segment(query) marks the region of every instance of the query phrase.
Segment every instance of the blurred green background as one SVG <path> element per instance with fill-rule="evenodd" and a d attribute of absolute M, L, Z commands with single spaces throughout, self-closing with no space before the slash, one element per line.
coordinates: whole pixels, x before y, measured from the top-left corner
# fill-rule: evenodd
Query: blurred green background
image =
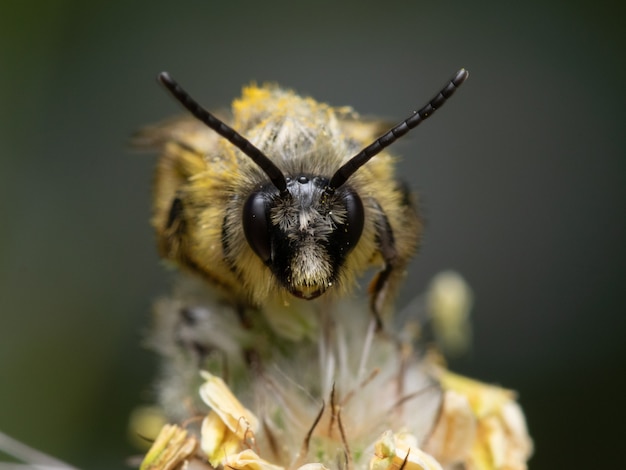
<path fill-rule="evenodd" d="M 336 105 L 350 104 L 363 113 L 398 119 L 424 103 L 461 65 L 471 70 L 470 80 L 442 112 L 393 149 L 405 157 L 399 171 L 422 195 L 428 224 L 422 252 L 414 264 L 401 302 L 405 304 L 441 269 L 456 268 L 475 289 L 475 347 L 470 355 L 452 364 L 458 371 L 518 390 L 537 447 L 531 469 L 578 468 L 600 463 L 620 468 L 624 417 L 622 377 L 626 368 L 624 288 L 626 253 L 626 214 L 624 9 L 608 8 L 613 2 L 361 2 L 299 2 L 119 1 L 3 1 L 0 27 L 0 429 L 40 449 L 84 468 L 124 468 L 124 459 L 135 452 L 126 440 L 127 415 L 136 404 L 149 402 L 156 361 L 141 345 L 153 298 L 167 292 L 171 276 L 160 266 L 148 224 L 151 174 L 156 158 L 127 151 L 127 138 L 136 128 L 179 112 L 180 108 L 154 83 L 157 71 L 170 70 L 202 103 L 214 108 L 227 105 L 246 82 L 272 80 Z"/>

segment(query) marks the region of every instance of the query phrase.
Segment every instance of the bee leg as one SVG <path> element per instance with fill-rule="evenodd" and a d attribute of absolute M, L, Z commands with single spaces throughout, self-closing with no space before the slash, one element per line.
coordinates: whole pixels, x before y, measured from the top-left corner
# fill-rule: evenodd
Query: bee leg
<path fill-rule="evenodd" d="M 382 315 L 390 293 L 390 285 L 396 277 L 396 266 L 398 255 L 396 248 L 394 234 L 387 217 L 381 209 L 379 219 L 376 224 L 377 230 L 376 239 L 379 251 L 383 258 L 384 262 L 384 268 L 374 278 L 369 285 L 370 301 L 370 309 L 375 318 L 377 331 L 381 331 L 383 327 Z M 376 205 L 380 208 L 376 202 Z"/>

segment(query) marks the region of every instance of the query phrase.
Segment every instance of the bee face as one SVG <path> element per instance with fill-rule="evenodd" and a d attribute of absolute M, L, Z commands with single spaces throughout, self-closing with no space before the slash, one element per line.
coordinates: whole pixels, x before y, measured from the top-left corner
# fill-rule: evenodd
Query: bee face
<path fill-rule="evenodd" d="M 318 297 L 334 284 L 348 254 L 355 248 L 362 234 L 364 223 L 364 205 L 357 193 L 348 187 L 343 187 L 338 191 L 329 191 L 328 178 L 301 174 L 286 178 L 287 190 L 281 194 L 272 186 L 266 187 L 248 197 L 243 209 L 243 230 L 250 247 L 269 268 L 280 283 L 294 296 L 308 300 Z"/>
<path fill-rule="evenodd" d="M 370 306 L 380 326 L 380 314 L 389 308 L 408 262 L 417 249 L 422 227 L 412 198 L 393 175 L 393 159 L 384 149 L 433 114 L 469 75 L 461 69 L 427 105 L 377 139 L 384 127 L 382 122 L 361 120 L 350 108 L 334 108 L 275 86 L 245 87 L 243 96 L 234 102 L 230 122 L 241 134 L 200 106 L 165 72 L 158 79 L 198 120 L 180 119 L 148 128 L 137 135 L 135 143 L 143 147 L 157 147 L 162 153 L 157 169 L 153 221 L 162 256 L 199 275 L 225 291 L 239 304 L 256 307 L 282 300 L 285 292 L 302 299 L 313 299 L 331 290 L 339 294 L 353 285 L 356 278 L 372 267 L 380 269 L 370 285 Z"/>

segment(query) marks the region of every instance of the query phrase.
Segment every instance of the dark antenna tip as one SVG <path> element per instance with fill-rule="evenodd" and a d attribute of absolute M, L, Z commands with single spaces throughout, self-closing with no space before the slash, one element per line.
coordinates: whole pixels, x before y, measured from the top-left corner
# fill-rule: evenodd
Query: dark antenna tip
<path fill-rule="evenodd" d="M 461 85 L 469 76 L 469 71 L 464 68 L 461 68 L 456 74 L 452 81 L 457 87 Z"/>
<path fill-rule="evenodd" d="M 172 81 L 171 77 L 167 71 L 164 71 L 159 73 L 156 78 L 158 82 L 164 85 L 166 85 L 166 83 L 171 83 Z"/>
<path fill-rule="evenodd" d="M 158 74 L 157 81 L 163 85 L 172 95 L 179 102 L 194 116 L 214 131 L 229 141 L 255 162 L 266 174 L 283 197 L 288 193 L 286 179 L 281 170 L 260 150 L 235 130 L 216 117 L 205 109 L 188 94 L 168 73 L 164 71 Z"/>
<path fill-rule="evenodd" d="M 336 171 L 329 183 L 328 191 L 330 193 L 344 184 L 350 176 L 373 157 L 428 118 L 450 98 L 461 84 L 468 78 L 469 73 L 466 69 L 462 68 L 454 75 L 435 97 L 430 100 L 428 104 L 394 127 L 360 152 L 349 160 Z"/>

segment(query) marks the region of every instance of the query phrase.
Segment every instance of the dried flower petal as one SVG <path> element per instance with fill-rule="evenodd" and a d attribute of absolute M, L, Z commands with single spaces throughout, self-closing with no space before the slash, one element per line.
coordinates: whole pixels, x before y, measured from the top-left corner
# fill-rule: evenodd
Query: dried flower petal
<path fill-rule="evenodd" d="M 438 374 L 445 392 L 442 410 L 434 430 L 425 447 L 443 463 L 464 463 L 468 469 L 485 470 L 526 470 L 526 463 L 532 452 L 532 442 L 528 434 L 524 417 L 519 405 L 515 401 L 515 395 L 513 391 L 486 384 L 440 369 Z M 468 452 L 468 437 L 475 434 L 471 447 Z M 458 397 L 466 397 L 466 406 Z M 470 420 L 474 421 L 473 427 Z"/>
<path fill-rule="evenodd" d="M 272 464 L 261 458 L 251 449 L 247 449 L 239 453 L 228 457 L 224 462 L 224 466 L 237 470 L 284 470 L 284 468 L 280 466 Z"/>
<path fill-rule="evenodd" d="M 218 415 L 229 430 L 237 435 L 242 441 L 249 432 L 255 433 L 259 426 L 258 421 L 254 414 L 244 407 L 231 391 L 222 379 L 203 370 L 201 374 L 205 381 L 200 388 L 200 395 L 203 401 Z"/>
<path fill-rule="evenodd" d="M 258 429 L 258 419 L 239 402 L 222 379 L 202 370 L 201 374 L 205 381 L 200 388 L 200 395 L 203 401 L 213 409 L 203 421 L 201 432 L 201 447 L 212 465 L 216 467 L 228 459 L 230 455 L 241 451 L 244 445 L 254 441 L 254 434 Z"/>
<path fill-rule="evenodd" d="M 310 463 L 302 466 L 297 469 L 300 470 L 328 470 L 328 468 L 322 464 L 320 463 Z"/>
<path fill-rule="evenodd" d="M 446 465 L 464 461 L 469 454 L 476 438 L 477 421 L 466 396 L 453 390 L 445 391 L 439 418 L 431 435 L 423 448 L 436 457 L 442 465 Z"/>
<path fill-rule="evenodd" d="M 215 412 L 211 411 L 203 421 L 201 431 L 201 449 L 206 455 L 212 466 L 216 467 L 230 454 L 239 452 L 241 449 L 241 440 L 229 429 Z"/>
<path fill-rule="evenodd" d="M 417 439 L 409 433 L 399 433 L 394 435 L 391 431 L 386 431 L 374 445 L 374 456 L 370 462 L 370 470 L 442 470 L 441 465 L 430 455 L 420 449 L 417 444 Z"/>
<path fill-rule="evenodd" d="M 198 447 L 198 440 L 193 436 L 188 434 L 186 430 L 174 425 L 165 425 L 162 429 L 153 445 L 145 457 L 140 467 L 140 470 L 171 470 L 183 468 L 190 457 L 194 454 Z"/>

